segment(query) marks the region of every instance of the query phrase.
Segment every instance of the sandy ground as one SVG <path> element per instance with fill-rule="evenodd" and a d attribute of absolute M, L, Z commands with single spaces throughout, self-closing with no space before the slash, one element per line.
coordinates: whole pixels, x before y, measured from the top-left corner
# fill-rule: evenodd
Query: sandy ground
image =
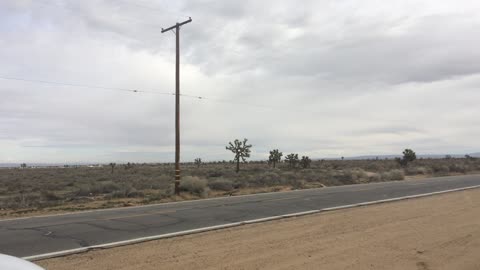
<path fill-rule="evenodd" d="M 251 225 L 199 234 L 92 252 L 36 262 L 49 270 L 78 269 L 140 269 L 144 270 L 157 269 L 361 269 L 375 269 L 420 270 L 431 269 L 476 270 L 480 269 L 480 189 L 424 198 L 338 211 Z"/>

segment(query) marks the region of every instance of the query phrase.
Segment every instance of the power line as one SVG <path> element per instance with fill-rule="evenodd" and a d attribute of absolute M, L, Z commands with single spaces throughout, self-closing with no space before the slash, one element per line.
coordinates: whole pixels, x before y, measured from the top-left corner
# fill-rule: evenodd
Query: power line
<path fill-rule="evenodd" d="M 112 90 L 117 91 L 132 92 L 136 93 L 139 92 L 148 93 L 152 93 L 164 95 L 172 95 L 172 93 L 166 92 L 162 92 L 147 90 L 131 89 L 125 88 L 121 88 L 109 87 L 92 85 L 80 84 L 70 83 L 60 82 L 41 80 L 37 80 L 20 78 L 8 77 L 0 76 L 0 79 L 9 80 L 20 81 L 34 83 L 50 84 L 66 86 L 97 89 Z"/>
<path fill-rule="evenodd" d="M 146 93 L 157 94 L 162 95 L 175 96 L 175 93 L 171 92 L 163 92 L 148 90 L 109 87 L 93 85 L 80 84 L 61 82 L 41 80 L 37 80 L 29 79 L 0 76 L 0 79 L 18 81 L 33 83 L 37 83 L 57 85 L 64 86 L 77 87 L 91 89 L 97 89 L 117 91 L 127 92 L 134 93 Z M 194 99 L 200 100 L 204 100 L 210 102 L 228 104 L 239 106 L 246 106 L 279 111 L 285 111 L 284 107 L 259 104 L 244 102 L 239 102 L 238 100 L 224 99 L 212 97 L 205 96 L 201 96 L 189 94 L 181 94 L 178 96 Z M 290 112 L 307 113 L 319 113 L 314 111 L 302 110 L 295 110 L 289 109 Z"/>
<path fill-rule="evenodd" d="M 7 80 L 19 81 L 33 83 L 51 84 L 55 85 L 66 86 L 96 89 L 111 90 L 118 91 L 138 93 L 150 93 L 164 95 L 176 95 L 172 92 L 162 92 L 150 90 L 124 88 L 108 87 L 102 86 L 70 83 L 53 81 L 39 80 L 20 78 L 12 77 L 0 76 L 0 79 Z M 197 99 L 205 99 L 206 97 L 188 94 L 180 94 L 180 96 Z"/>
<path fill-rule="evenodd" d="M 239 106 L 246 106 L 272 110 L 285 112 L 285 107 L 277 106 L 271 106 L 267 105 L 259 104 L 244 102 L 240 102 L 235 100 L 227 99 L 222 99 L 214 98 L 203 96 L 197 96 L 187 95 L 187 97 L 197 98 L 197 99 L 209 101 L 219 103 L 229 104 Z M 321 113 L 317 111 L 303 110 L 298 110 L 289 108 L 287 112 L 308 113 L 313 113 L 311 114 Z"/>

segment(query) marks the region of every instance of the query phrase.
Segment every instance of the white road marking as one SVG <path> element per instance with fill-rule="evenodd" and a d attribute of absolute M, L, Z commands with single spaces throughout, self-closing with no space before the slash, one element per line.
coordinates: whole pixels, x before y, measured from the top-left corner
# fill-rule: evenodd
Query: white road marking
<path fill-rule="evenodd" d="M 267 217 L 258 219 L 244 221 L 212 226 L 164 234 L 152 236 L 137 238 L 129 240 L 108 243 L 60 251 L 23 257 L 23 259 L 31 261 L 63 256 L 90 251 L 90 250 L 111 248 L 121 246 L 139 243 L 149 241 L 175 237 L 204 232 L 235 227 L 248 224 L 260 223 L 263 222 L 307 215 L 324 212 L 350 208 L 396 201 L 408 199 L 417 198 L 447 193 L 472 189 L 480 188 L 480 184 L 474 186 L 466 187 L 440 191 L 420 194 L 373 201 L 359 203 L 326 208 L 315 210 L 293 213 L 284 215 Z"/>

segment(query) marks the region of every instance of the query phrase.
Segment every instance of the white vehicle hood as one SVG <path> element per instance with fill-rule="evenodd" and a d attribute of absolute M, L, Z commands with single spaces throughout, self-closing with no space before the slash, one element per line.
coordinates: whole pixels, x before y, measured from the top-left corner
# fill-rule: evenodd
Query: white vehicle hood
<path fill-rule="evenodd" d="M 24 260 L 15 257 L 2 254 L 0 254 L 0 269 L 3 270 L 44 270 L 44 269 L 34 264 Z"/>

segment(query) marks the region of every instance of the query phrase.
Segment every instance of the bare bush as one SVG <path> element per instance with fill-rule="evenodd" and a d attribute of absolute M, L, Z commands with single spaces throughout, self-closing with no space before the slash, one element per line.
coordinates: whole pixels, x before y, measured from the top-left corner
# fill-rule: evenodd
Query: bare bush
<path fill-rule="evenodd" d="M 234 186 L 232 181 L 224 179 L 217 179 L 208 183 L 208 187 L 213 190 L 228 191 L 230 191 L 234 189 Z"/>
<path fill-rule="evenodd" d="M 395 169 L 388 172 L 385 172 L 381 174 L 383 180 L 388 181 L 404 180 L 405 179 L 405 175 L 403 170 Z"/>
<path fill-rule="evenodd" d="M 58 201 L 63 199 L 62 197 L 58 195 L 51 191 L 42 191 L 41 194 L 41 196 L 44 200 L 49 201 Z"/>
<path fill-rule="evenodd" d="M 382 181 L 382 177 L 381 174 L 377 173 L 373 173 L 368 176 L 368 181 L 371 182 L 378 182 Z"/>
<path fill-rule="evenodd" d="M 198 168 L 193 164 L 183 167 L 183 178 L 181 184 L 183 191 L 200 196 L 207 196 L 209 190 L 229 191 L 233 189 L 251 189 L 267 187 L 276 187 L 280 189 L 287 185 L 293 188 L 305 188 L 319 186 L 320 183 L 329 186 L 385 181 L 403 180 L 406 174 L 410 176 L 438 176 L 480 172 L 480 158 L 467 158 L 435 159 L 419 158 L 404 168 L 395 159 L 347 160 L 312 160 L 309 168 L 291 170 L 287 163 L 277 164 L 276 169 L 266 162 L 251 161 L 244 164 L 240 172 L 236 173 L 229 162 L 205 162 Z M 113 199 L 143 198 L 142 203 L 164 200 L 173 195 L 174 164 L 137 164 L 129 169 L 116 169 L 112 175 L 110 165 L 95 167 L 79 167 L 11 169 L 0 169 L 0 209 L 29 209 L 63 204 L 70 208 L 74 205 L 86 204 L 90 207 L 98 207 L 99 203 L 91 204 L 89 202 Z"/>
<path fill-rule="evenodd" d="M 282 183 L 282 181 L 278 173 L 271 171 L 269 172 L 265 172 L 263 173 L 253 181 L 252 185 L 263 186 L 271 186 L 278 185 Z"/>
<path fill-rule="evenodd" d="M 188 192 L 192 194 L 199 195 L 204 195 L 205 192 L 207 187 L 207 182 L 205 179 L 201 179 L 197 177 L 187 176 L 182 179 L 182 180 L 180 184 L 180 190 L 183 191 Z"/>
<path fill-rule="evenodd" d="M 449 166 L 448 165 L 434 164 L 432 167 L 433 172 L 437 175 L 448 175 L 450 172 Z"/>

